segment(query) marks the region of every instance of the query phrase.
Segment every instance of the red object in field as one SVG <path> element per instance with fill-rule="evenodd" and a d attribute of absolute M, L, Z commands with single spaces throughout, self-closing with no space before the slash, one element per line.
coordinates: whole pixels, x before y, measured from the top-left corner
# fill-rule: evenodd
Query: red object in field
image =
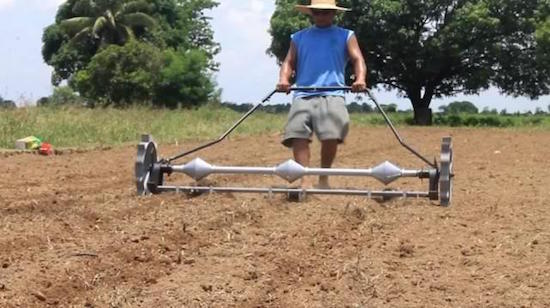
<path fill-rule="evenodd" d="M 39 153 L 42 155 L 49 155 L 53 154 L 53 150 L 51 144 L 43 142 L 40 147 L 39 149 Z"/>

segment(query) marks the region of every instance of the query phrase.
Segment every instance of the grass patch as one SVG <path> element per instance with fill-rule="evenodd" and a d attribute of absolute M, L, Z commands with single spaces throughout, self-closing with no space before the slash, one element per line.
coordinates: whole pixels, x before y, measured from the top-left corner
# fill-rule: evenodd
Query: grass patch
<path fill-rule="evenodd" d="M 205 139 L 216 138 L 226 131 L 242 114 L 223 108 L 205 106 L 192 110 L 175 110 L 153 109 L 145 107 L 134 107 L 127 109 L 97 109 L 75 108 L 34 107 L 0 111 L 0 148 L 13 148 L 17 139 L 33 135 L 58 147 L 74 147 L 115 145 L 138 142 L 141 133 L 151 133 L 158 142 L 171 142 L 195 139 Z M 259 112 L 252 116 L 233 132 L 238 135 L 264 134 L 280 131 L 287 117 Z"/>
<path fill-rule="evenodd" d="M 158 142 L 167 143 L 182 142 L 186 140 L 210 140 L 216 138 L 226 131 L 242 114 L 220 106 L 205 106 L 190 110 L 169 110 L 135 106 L 127 109 L 104 108 L 92 109 L 72 107 L 34 107 L 5 110 L 0 110 L 0 148 L 13 148 L 17 139 L 33 135 L 51 143 L 56 147 L 79 147 L 110 146 L 137 142 L 141 133 L 151 133 Z M 434 125 L 455 127 L 460 126 L 483 127 L 505 127 L 550 128 L 550 115 L 510 115 L 476 114 L 443 115 L 434 114 Z M 286 114 L 273 114 L 259 110 L 239 126 L 232 134 L 244 136 L 282 132 L 286 119 Z M 377 113 L 351 113 L 351 119 L 354 126 L 371 126 L 386 125 L 383 117 Z M 398 126 L 408 125 L 412 123 L 413 114 L 400 112 L 389 115 L 393 123 Z"/>

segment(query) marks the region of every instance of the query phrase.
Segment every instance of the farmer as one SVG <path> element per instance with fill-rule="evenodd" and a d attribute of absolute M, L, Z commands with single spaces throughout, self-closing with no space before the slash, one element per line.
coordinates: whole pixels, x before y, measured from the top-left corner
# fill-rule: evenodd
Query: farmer
<path fill-rule="evenodd" d="M 355 76 L 351 91 L 358 92 L 366 90 L 366 78 L 367 68 L 355 35 L 353 31 L 332 25 L 337 11 L 349 11 L 349 9 L 337 6 L 334 0 L 311 0 L 311 5 L 295 5 L 298 11 L 312 16 L 314 25 L 293 34 L 289 50 L 281 67 L 279 81 L 276 88 L 280 91 L 288 92 L 291 86 L 290 81 L 295 72 L 296 87 L 323 87 L 332 86 L 340 87 L 345 86 L 345 69 L 349 60 L 352 64 Z M 295 161 L 308 168 L 310 161 L 310 146 L 311 138 L 313 131 L 321 142 L 321 168 L 330 168 L 336 156 L 338 145 L 344 141 L 348 132 L 349 122 L 349 116 L 345 103 L 344 91 L 330 91 L 308 92 L 295 92 L 285 129 L 283 144 L 292 149 Z M 317 188 L 329 188 L 328 176 L 320 176 Z M 306 188 L 313 186 L 302 179 L 301 187 Z"/>

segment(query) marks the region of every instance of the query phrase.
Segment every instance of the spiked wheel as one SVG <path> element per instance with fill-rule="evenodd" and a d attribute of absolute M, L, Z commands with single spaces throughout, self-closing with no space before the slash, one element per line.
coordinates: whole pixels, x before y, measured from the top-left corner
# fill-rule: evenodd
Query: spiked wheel
<path fill-rule="evenodd" d="M 440 196 L 440 202 L 441 206 L 447 207 L 451 205 L 452 198 L 453 180 L 453 160 L 452 137 L 444 137 L 442 141 L 441 154 L 441 161 L 439 182 Z"/>
<path fill-rule="evenodd" d="M 147 187 L 147 183 L 151 170 L 153 166 L 157 161 L 157 148 L 155 143 L 150 135 L 143 135 L 141 141 L 138 145 L 137 156 L 135 166 L 135 176 L 137 192 L 140 195 L 145 195 L 151 192 L 149 190 Z"/>

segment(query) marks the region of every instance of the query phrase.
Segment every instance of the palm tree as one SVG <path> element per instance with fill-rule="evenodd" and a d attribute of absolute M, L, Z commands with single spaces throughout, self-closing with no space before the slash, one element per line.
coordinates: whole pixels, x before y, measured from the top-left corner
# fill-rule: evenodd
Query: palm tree
<path fill-rule="evenodd" d="M 152 29 L 155 25 L 155 20 L 145 12 L 150 11 L 149 4 L 145 1 L 105 0 L 81 0 L 74 3 L 72 9 L 72 13 L 76 16 L 61 21 L 60 26 L 71 38 L 71 42 L 77 42 L 85 38 L 91 38 L 98 42 L 100 47 L 111 44 L 123 45 L 128 41 L 135 38 L 135 30 L 140 29 Z M 65 5 L 70 5 L 68 1 Z"/>

